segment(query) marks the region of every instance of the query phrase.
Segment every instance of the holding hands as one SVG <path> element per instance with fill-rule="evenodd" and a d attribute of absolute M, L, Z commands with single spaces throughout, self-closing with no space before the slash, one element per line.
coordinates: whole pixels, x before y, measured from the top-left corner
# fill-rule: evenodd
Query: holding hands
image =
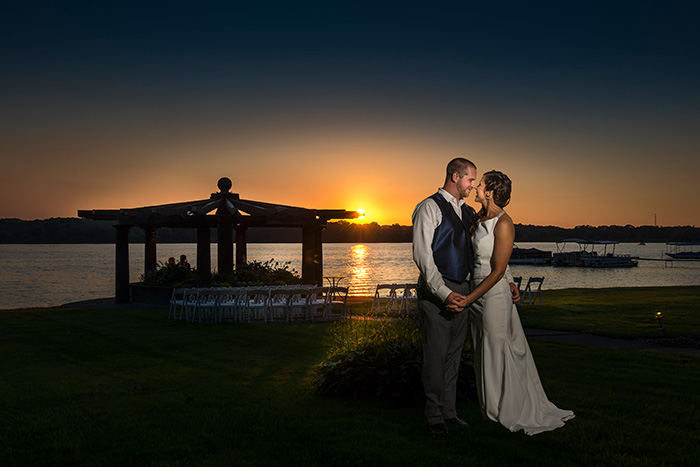
<path fill-rule="evenodd" d="M 451 292 L 448 296 L 445 301 L 446 308 L 450 311 L 455 312 L 460 312 L 464 311 L 469 303 L 467 296 L 460 294 L 456 292 Z M 511 297 L 513 303 L 518 303 L 520 299 L 520 294 L 517 285 L 514 283 L 509 283 L 510 287 Z"/>
<path fill-rule="evenodd" d="M 520 293 L 517 285 L 516 284 L 511 282 L 512 283 L 509 283 L 511 294 L 512 302 L 517 304 L 520 300 Z"/>
<path fill-rule="evenodd" d="M 448 296 L 445 301 L 446 308 L 450 311 L 455 312 L 461 312 L 465 310 L 468 304 L 467 296 L 460 294 L 456 292 L 451 292 Z"/>

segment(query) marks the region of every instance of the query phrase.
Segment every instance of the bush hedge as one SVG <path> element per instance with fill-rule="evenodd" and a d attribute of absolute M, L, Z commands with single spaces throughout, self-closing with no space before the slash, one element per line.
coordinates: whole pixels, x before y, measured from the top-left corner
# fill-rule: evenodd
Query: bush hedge
<path fill-rule="evenodd" d="M 375 399 L 398 404 L 418 404 L 425 400 L 421 379 L 422 361 L 422 346 L 418 321 L 415 317 L 403 317 L 396 319 L 373 320 L 366 317 L 361 320 L 347 320 L 337 323 L 333 330 L 333 343 L 325 360 L 316 366 L 314 384 L 317 391 L 321 394 L 333 396 Z M 470 347 L 467 342 L 463 351 L 458 384 L 458 399 L 463 400 L 476 400 L 475 378 Z"/>
<path fill-rule="evenodd" d="M 213 275 L 212 280 L 214 284 L 225 286 L 266 285 L 284 285 L 297 284 L 301 283 L 301 278 L 297 270 L 290 267 L 291 262 L 279 263 L 273 259 L 264 262 L 256 261 L 252 261 L 237 267 L 233 272 L 226 274 L 217 273 Z"/>
<path fill-rule="evenodd" d="M 215 273 L 212 277 L 212 285 L 217 286 L 277 285 L 301 284 L 301 277 L 295 269 L 290 269 L 290 262 L 280 264 L 271 259 L 265 262 L 253 261 L 238 267 L 232 272 L 227 274 Z M 196 285 L 197 274 L 195 269 L 183 267 L 179 264 L 159 263 L 156 269 L 141 276 L 141 284 L 149 286 L 192 287 Z"/>
<path fill-rule="evenodd" d="M 190 287 L 194 287 L 196 283 L 196 270 L 183 267 L 177 264 L 169 264 L 159 263 L 158 267 L 154 270 L 146 273 L 141 276 L 141 284 L 148 286 Z"/>

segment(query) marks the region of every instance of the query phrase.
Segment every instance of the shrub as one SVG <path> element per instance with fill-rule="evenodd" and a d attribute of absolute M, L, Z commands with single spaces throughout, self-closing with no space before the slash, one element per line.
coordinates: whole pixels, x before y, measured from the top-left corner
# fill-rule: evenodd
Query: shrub
<path fill-rule="evenodd" d="M 274 285 L 284 285 L 301 283 L 301 278 L 296 270 L 289 267 L 290 261 L 282 264 L 271 259 L 265 262 L 253 261 L 236 268 L 231 274 L 214 274 L 212 278 L 213 285 L 218 286 Z M 142 275 L 141 280 L 142 285 L 157 286 L 184 287 L 195 287 L 197 276 L 195 269 L 185 268 L 177 264 L 170 264 L 160 262 L 155 270 Z"/>
<path fill-rule="evenodd" d="M 377 399 L 398 404 L 416 404 L 425 400 L 421 379 L 422 359 L 422 348 L 419 325 L 415 317 L 401 317 L 393 320 L 345 320 L 335 324 L 333 330 L 333 342 L 326 359 L 315 367 L 316 377 L 313 384 L 319 393 L 333 396 Z M 476 396 L 474 371 L 469 346 L 465 344 L 458 383 L 458 397 L 463 400 L 474 400 Z"/>
<path fill-rule="evenodd" d="M 146 273 L 141 276 L 141 282 L 143 285 L 154 286 L 186 287 L 194 287 L 196 283 L 196 270 L 182 267 L 176 264 L 169 264 L 159 263 L 158 267 L 154 270 Z"/>
<path fill-rule="evenodd" d="M 221 285 L 237 286 L 252 285 L 285 285 L 301 283 L 301 278 L 295 269 L 290 269 L 290 262 L 280 263 L 271 259 L 265 262 L 252 261 L 238 267 L 233 272 L 226 274 L 215 274 L 212 279 L 214 284 Z"/>

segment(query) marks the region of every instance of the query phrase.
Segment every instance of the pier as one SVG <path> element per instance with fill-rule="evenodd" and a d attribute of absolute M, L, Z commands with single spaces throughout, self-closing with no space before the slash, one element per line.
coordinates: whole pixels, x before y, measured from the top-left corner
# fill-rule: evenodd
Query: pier
<path fill-rule="evenodd" d="M 673 262 L 696 262 L 700 261 L 700 259 L 691 259 L 657 258 L 644 258 L 640 257 L 636 259 L 639 261 L 647 261 L 664 262 L 666 267 L 673 267 Z"/>

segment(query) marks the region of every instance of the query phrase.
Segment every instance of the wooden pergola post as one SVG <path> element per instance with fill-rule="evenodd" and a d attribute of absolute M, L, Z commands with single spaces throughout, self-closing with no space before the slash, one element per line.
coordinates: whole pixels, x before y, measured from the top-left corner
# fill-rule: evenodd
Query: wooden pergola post
<path fill-rule="evenodd" d="M 225 274 L 233 272 L 233 228 L 230 215 L 226 214 L 217 214 L 218 224 L 217 228 L 218 240 L 218 272 L 221 274 Z"/>
<path fill-rule="evenodd" d="M 129 231 L 131 226 L 127 225 L 115 225 L 116 230 L 115 251 L 115 299 L 116 303 L 130 303 L 129 271 L 129 246 L 128 239 Z"/>
<path fill-rule="evenodd" d="M 237 268 L 246 264 L 247 262 L 247 236 L 246 238 L 247 227 L 238 226 L 236 229 L 236 257 L 235 264 Z"/>
<path fill-rule="evenodd" d="M 148 273 L 157 269 L 157 245 L 156 236 L 157 226 L 147 226 L 143 228 L 145 236 L 144 247 L 144 273 Z"/>
<path fill-rule="evenodd" d="M 211 286 L 211 246 L 210 227 L 207 225 L 201 225 L 197 227 L 197 251 L 196 256 L 197 267 L 197 287 L 207 287 Z"/>
<path fill-rule="evenodd" d="M 302 282 L 309 284 L 314 284 L 322 286 L 323 278 L 323 265 L 322 242 L 322 233 L 323 226 L 314 223 L 312 224 L 307 224 L 302 227 Z"/>
<path fill-rule="evenodd" d="M 319 286 L 323 286 L 323 248 L 322 233 L 324 226 L 318 225 L 314 227 L 315 232 L 314 235 L 314 249 L 315 259 L 314 263 L 315 267 L 315 272 L 316 284 Z"/>

